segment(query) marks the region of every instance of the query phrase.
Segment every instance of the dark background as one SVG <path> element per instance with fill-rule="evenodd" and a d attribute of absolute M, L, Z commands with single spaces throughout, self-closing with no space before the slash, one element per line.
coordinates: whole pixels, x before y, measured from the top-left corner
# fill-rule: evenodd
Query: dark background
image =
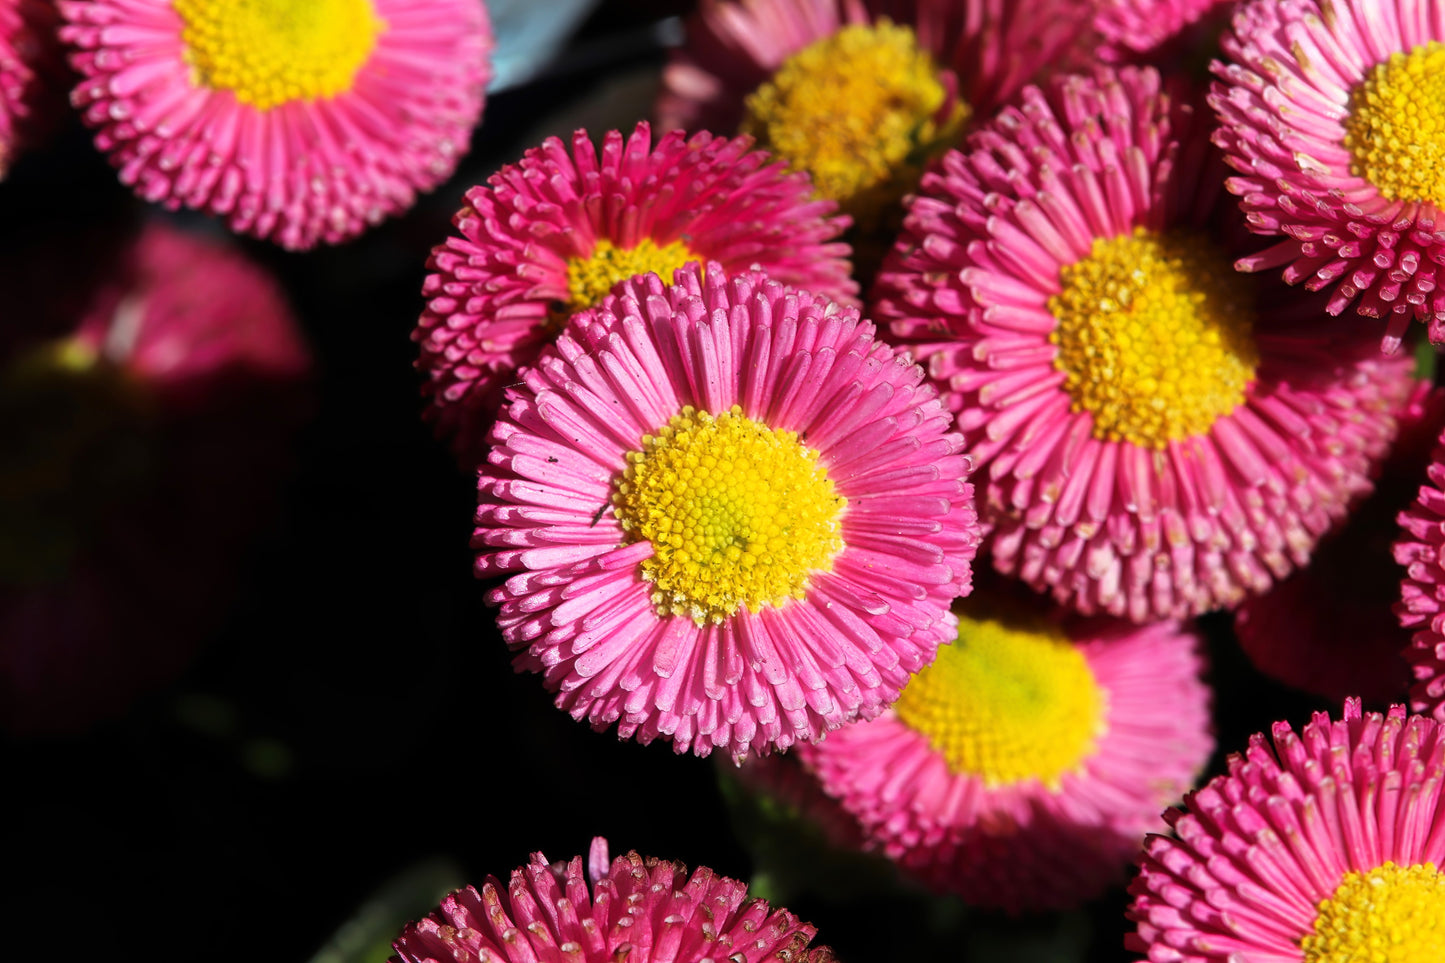
<path fill-rule="evenodd" d="M 555 859 L 586 852 L 589 838 L 749 879 L 755 858 L 733 830 L 713 762 L 592 732 L 555 709 L 535 677 L 515 675 L 470 568 L 468 540 L 475 489 L 423 425 L 411 342 L 428 251 L 445 236 L 462 192 L 551 133 L 624 127 L 646 115 L 664 54 L 654 25 L 688 3 L 604 2 L 537 81 L 489 97 L 483 122 L 458 175 L 411 212 L 342 247 L 290 255 L 257 241 L 237 243 L 281 278 L 317 358 L 315 416 L 300 436 L 282 513 L 258 534 L 228 621 L 172 686 L 143 695 L 126 715 L 68 737 L 0 738 L 0 785 L 11 804 L 0 846 L 9 895 L 0 899 L 6 959 L 358 960 L 375 959 L 404 920 L 425 912 L 448 887 L 508 873 L 539 848 Z M 1123 891 L 1076 914 L 1019 921 L 964 913 L 956 904 L 886 891 L 839 903 L 804 892 L 789 897 L 788 907 L 815 922 L 844 963 L 926 957 L 960 960 L 1122 961 Z M 24 158 L 0 189 L 0 250 L 11 253 L 37 230 L 81 232 L 162 215 L 131 198 L 74 120 L 50 147 Z M 1210 622 L 1221 746 L 1234 749 L 1275 717 L 1304 721 L 1311 704 L 1269 685 L 1245 666 L 1220 620 Z M 193 214 L 176 220 L 214 233 L 217 225 Z"/>

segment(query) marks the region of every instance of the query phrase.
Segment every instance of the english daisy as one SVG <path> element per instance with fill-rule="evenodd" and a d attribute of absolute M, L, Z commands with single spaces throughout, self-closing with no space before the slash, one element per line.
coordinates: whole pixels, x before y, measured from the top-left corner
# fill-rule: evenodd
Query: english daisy
<path fill-rule="evenodd" d="M 18 152 L 39 136 L 63 104 L 64 88 L 63 58 L 58 33 L 59 18 L 52 0 L 0 0 L 0 178 L 4 177 Z"/>
<path fill-rule="evenodd" d="M 1349 700 L 1339 721 L 1319 712 L 1299 735 L 1284 721 L 1272 726 L 1273 749 L 1262 733 L 1252 737 L 1247 751 L 1230 756 L 1227 772 L 1187 798 L 1184 809 L 1165 813 L 1174 835 L 1148 839 L 1128 916 L 1139 925 L 1126 944 L 1156 963 L 1344 963 L 1367 960 L 1420 963 L 1438 959 L 1445 940 L 1445 835 L 1440 802 L 1445 749 L 1438 723 L 1395 706 L 1385 715 L 1362 712 L 1358 700 Z"/>
<path fill-rule="evenodd" d="M 429 405 L 426 414 L 469 466 L 483 457 L 486 431 L 517 368 L 530 365 L 572 314 L 596 305 L 622 279 L 651 271 L 667 278 L 684 263 L 716 261 L 729 271 L 764 270 L 774 279 L 850 303 L 858 289 L 850 277 L 847 245 L 837 241 L 848 221 L 832 216 L 835 204 L 814 200 L 806 174 L 790 173 L 765 152 L 753 150 L 751 139 L 674 132 L 654 142 L 645 122 L 627 136 L 611 130 L 597 148 L 584 130 L 574 133 L 570 147 L 554 137 L 468 192 L 464 208 L 453 219 L 458 232 L 433 250 L 423 291 L 428 303 L 415 332 Z"/>
<path fill-rule="evenodd" d="M 1445 15 L 1437 4 L 1406 0 L 1256 0 L 1241 7 L 1222 42 L 1229 61 L 1213 64 L 1218 79 L 1209 97 L 1222 125 L 1215 137 L 1241 175 L 1228 180 L 1255 233 L 1280 236 L 1278 243 L 1236 262 L 1241 269 L 1254 271 L 1283 267 L 1286 281 L 1330 292 L 1328 311 L 1338 314 L 1353 303 L 1361 315 L 1390 318 L 1383 345 L 1393 352 L 1412 318 L 1428 321 L 1431 341 L 1445 341 L 1445 291 L 1438 273 L 1445 260 L 1445 223 L 1439 219 L 1445 191 Z"/>
<path fill-rule="evenodd" d="M 1062 79 L 1046 89 L 1032 88 L 925 177 L 898 244 L 879 277 L 874 311 L 947 388 L 971 455 L 985 474 L 980 516 L 991 527 L 994 565 L 1086 614 L 1104 612 L 1133 619 L 1178 618 L 1234 604 L 1306 562 L 1313 544 L 1370 485 L 1370 473 L 1394 436 L 1394 417 L 1412 385 L 1409 359 L 1380 359 L 1355 330 L 1239 276 L 1209 229 L 1219 193 L 1204 126 L 1183 90 L 1165 86 L 1153 69 L 1124 68 Z"/>
<path fill-rule="evenodd" d="M 629 280 L 595 312 L 585 313 L 521 379 L 493 430 L 491 451 L 481 472 L 474 544 L 478 576 L 509 576 L 489 596 L 519 668 L 542 672 L 560 707 L 600 729 L 616 722 L 623 737 L 670 739 L 678 752 L 723 749 L 736 756 L 812 739 L 850 719 L 877 714 L 952 635 L 951 600 L 969 591 L 969 566 L 978 538 L 962 440 L 920 368 L 878 340 L 856 311 L 755 275 L 729 277 L 714 263 L 704 277 L 695 265 L 679 270 L 670 289 L 654 274 Z"/>
<path fill-rule="evenodd" d="M 891 709 L 877 719 L 844 727 L 798 752 L 829 793 L 860 821 L 869 847 L 884 853 L 935 889 L 957 893 L 969 902 L 1016 911 L 1076 906 L 1120 879 L 1145 830 L 1162 828 L 1158 812 L 1188 789 L 1212 750 L 1207 688 L 1199 678 L 1198 638 L 1175 623 L 1161 622 L 1142 627 L 1111 621 L 1066 625 L 1019 604 L 998 604 L 986 598 L 963 606 L 956 640 L 910 682 Z"/>
<path fill-rule="evenodd" d="M 773 910 L 764 899 L 749 898 L 746 885 L 702 867 L 690 874 L 684 865 L 630 853 L 609 861 L 607 841 L 594 839 L 585 866 L 580 855 L 565 863 L 550 863 L 542 853 L 534 853 L 526 865 L 513 871 L 507 883 L 491 877 L 479 889 L 470 886 L 450 894 L 430 916 L 408 925 L 395 942 L 393 963 L 529 963 L 540 960 L 566 960 L 570 963 L 694 963 L 729 960 L 751 963 L 833 963 L 833 953 L 825 947 L 808 947 L 817 930 L 784 909 Z"/>
<path fill-rule="evenodd" d="M 60 0 L 63 39 L 73 47 L 72 62 L 83 78 L 71 96 L 125 182 L 146 200 L 222 215 L 233 230 L 299 249 L 347 240 L 387 217 L 410 208 L 418 191 L 430 190 L 451 175 L 481 114 L 493 35 L 481 0 L 306 0 L 174 0 Z"/>
<path fill-rule="evenodd" d="M 1072 56 L 1088 12 L 1084 2 L 1055 0 L 1026 5 L 1000 0 L 704 0 L 688 23 L 686 39 L 665 70 L 657 113 L 662 126 L 748 132 L 792 165 L 811 173 L 820 196 L 834 199 L 856 221 L 862 236 L 894 230 L 897 204 L 916 185 L 926 163 L 954 143 L 970 117 L 987 117 L 1040 71 Z"/>
<path fill-rule="evenodd" d="M 1096 0 L 1093 25 L 1101 40 L 1095 55 L 1106 62 L 1116 63 L 1144 61 L 1164 68 L 1177 64 L 1181 58 L 1189 58 L 1199 47 L 1217 48 L 1217 36 L 1227 23 L 1229 9 L 1234 5 L 1234 0 Z"/>
<path fill-rule="evenodd" d="M 1396 610 L 1401 625 L 1412 634 L 1403 654 L 1411 664 L 1415 683 L 1410 693 L 1412 710 L 1431 714 L 1436 720 L 1445 722 L 1445 565 L 1445 468 L 1445 434 L 1441 434 L 1425 468 L 1416 478 L 1417 494 L 1412 504 L 1397 517 L 1401 531 L 1394 547 L 1394 559 L 1406 569 Z"/>

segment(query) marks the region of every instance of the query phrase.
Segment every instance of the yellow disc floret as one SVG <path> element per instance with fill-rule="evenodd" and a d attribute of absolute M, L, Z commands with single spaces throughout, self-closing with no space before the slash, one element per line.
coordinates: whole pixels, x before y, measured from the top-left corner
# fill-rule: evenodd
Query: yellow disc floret
<path fill-rule="evenodd" d="M 1438 963 L 1445 951 L 1445 877 L 1430 863 L 1404 867 L 1388 862 L 1366 872 L 1348 872 L 1330 897 L 1322 901 L 1312 931 L 1301 940 L 1304 963 Z"/>
<path fill-rule="evenodd" d="M 593 307 L 609 294 L 617 283 L 639 274 L 656 273 L 667 283 L 671 283 L 674 271 L 699 258 L 680 239 L 661 246 L 648 237 L 644 237 L 632 248 L 621 248 L 606 238 L 599 239 L 590 256 L 570 258 L 567 263 L 568 301 L 557 305 L 550 314 L 548 326 L 559 329 L 570 315 Z"/>
<path fill-rule="evenodd" d="M 1351 93 L 1343 143 L 1352 154 L 1351 173 L 1370 181 L 1386 199 L 1409 201 L 1426 201 L 1445 207 L 1445 45 L 1433 40 L 1407 52 L 1398 52 L 1372 69 Z"/>
<path fill-rule="evenodd" d="M 957 642 L 940 648 L 935 662 L 910 680 L 894 707 L 899 720 L 926 738 L 931 747 L 943 755 L 951 772 L 976 776 L 991 788 L 1035 780 L 1056 791 L 1064 774 L 1077 770 L 1092 753 L 1105 725 L 1106 699 L 1082 653 L 1055 626 L 1011 615 L 1007 620 L 961 618 Z"/>
<path fill-rule="evenodd" d="M 771 79 L 747 97 L 741 129 L 796 168 L 810 172 L 819 195 L 836 201 L 866 229 L 916 185 L 927 162 L 953 144 L 968 113 L 967 105 L 950 99 L 931 57 L 919 47 L 912 29 L 883 20 L 871 25 L 849 25 L 787 58 Z"/>
<path fill-rule="evenodd" d="M 642 563 L 642 577 L 653 584 L 652 602 L 659 614 L 690 616 L 696 623 L 719 622 L 746 607 L 753 612 L 804 596 L 810 574 L 831 569 L 834 557 L 843 548 L 839 521 L 847 500 L 839 496 L 814 450 L 800 443 L 794 431 L 776 430 L 744 416 L 738 406 L 716 417 L 688 406 L 643 442 L 642 450 L 628 453 L 626 471 L 617 482 L 612 506 L 629 541 L 649 540 L 654 554 Z"/>
<path fill-rule="evenodd" d="M 174 6 L 183 23 L 184 57 L 193 70 L 193 82 L 199 86 L 232 91 L 238 100 L 264 111 L 291 101 L 330 97 L 350 90 L 357 73 L 369 57 L 385 24 L 377 16 L 370 0 L 175 0 Z"/>
<path fill-rule="evenodd" d="M 1141 228 L 1128 235 L 1096 239 L 1088 256 L 1061 269 L 1061 292 L 1049 299 L 1048 308 L 1058 323 L 1049 340 L 1059 347 L 1053 365 L 1067 375 L 1065 386 L 1075 410 L 1092 413 L 1094 437 L 1161 450 L 1170 442 L 1202 433 L 1243 402 L 1258 362 L 1248 290 L 1227 259 L 1204 238 L 1188 234 L 1154 234 Z"/>

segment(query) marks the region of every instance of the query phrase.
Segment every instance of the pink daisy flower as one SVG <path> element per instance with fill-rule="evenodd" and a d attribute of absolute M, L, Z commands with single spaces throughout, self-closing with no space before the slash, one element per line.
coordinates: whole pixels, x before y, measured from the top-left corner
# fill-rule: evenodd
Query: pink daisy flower
<path fill-rule="evenodd" d="M 126 182 L 145 200 L 222 215 L 233 230 L 297 249 L 344 241 L 412 205 L 418 191 L 430 190 L 451 175 L 481 114 L 493 35 L 481 0 L 309 0 L 303 4 L 289 0 L 60 0 L 63 39 L 75 49 L 71 61 L 83 77 L 71 97 Z"/>
<path fill-rule="evenodd" d="M 1238 195 L 1252 232 L 1283 237 L 1277 244 L 1237 261 L 1239 269 L 1254 271 L 1283 267 L 1285 280 L 1330 293 L 1328 311 L 1338 314 L 1353 302 L 1361 315 L 1389 318 L 1384 348 L 1394 352 L 1411 319 L 1428 320 L 1431 341 L 1445 341 L 1445 289 L 1438 274 L 1445 257 L 1445 224 L 1438 221 L 1445 198 L 1445 156 L 1440 145 L 1445 121 L 1445 18 L 1438 6 L 1410 0 L 1341 0 L 1322 6 L 1314 0 L 1258 0 L 1242 7 L 1222 42 L 1230 62 L 1212 65 L 1218 78 L 1209 97 L 1222 125 L 1214 137 L 1241 175 L 1228 180 L 1229 190 Z"/>
<path fill-rule="evenodd" d="M 1284 721 L 1273 725 L 1273 750 L 1262 733 L 1252 736 L 1247 752 L 1230 756 L 1227 772 L 1187 798 L 1184 809 L 1166 812 L 1173 836 L 1152 836 L 1146 843 L 1128 917 L 1139 925 L 1126 944 L 1156 963 L 1343 963 L 1356 960 L 1427 961 L 1438 959 L 1445 937 L 1445 823 L 1440 802 L 1445 748 L 1438 723 L 1395 706 L 1385 715 L 1362 712 L 1358 700 L 1349 700 L 1338 722 L 1319 712 L 1299 735 Z"/>
<path fill-rule="evenodd" d="M 689 137 L 676 131 L 653 143 L 649 126 L 641 122 L 629 137 L 611 130 L 598 151 L 584 130 L 575 132 L 570 149 L 553 137 L 469 192 L 454 221 L 458 233 L 434 249 L 422 293 L 429 301 L 412 338 L 419 343 L 428 416 L 464 464 L 473 465 L 485 455 L 484 435 L 501 401 L 501 390 L 550 343 L 570 315 L 595 305 L 621 280 L 650 271 L 666 278 L 685 263 L 715 261 L 732 273 L 758 267 L 778 281 L 852 304 L 858 286 L 850 277 L 849 246 L 836 240 L 847 226 L 830 202 L 813 200 L 807 176 L 790 172 L 746 138 L 717 138 L 705 132 Z"/>
<path fill-rule="evenodd" d="M 893 235 L 898 202 L 916 185 L 926 163 L 954 143 L 969 117 L 987 117 L 1041 71 L 1083 54 L 1075 47 L 1088 17 L 1087 4 L 1078 0 L 1052 0 L 1024 5 L 1005 0 L 705 0 L 688 22 L 686 39 L 665 70 L 657 114 L 663 128 L 739 130 L 758 136 L 760 144 L 811 175 L 821 196 L 835 199 L 859 226 L 862 239 L 879 232 Z"/>
<path fill-rule="evenodd" d="M 1307 561 L 1313 545 L 1370 486 L 1370 474 L 1396 432 L 1393 416 L 1412 387 L 1409 358 L 1382 359 L 1346 325 L 1332 325 L 1297 299 L 1271 301 L 1234 270 L 1209 231 L 1218 195 L 1204 127 L 1184 92 L 1164 85 L 1153 69 L 1121 68 L 1025 91 L 1021 108 L 1008 108 L 924 179 L 899 242 L 879 278 L 874 310 L 943 383 L 975 463 L 986 472 L 980 515 L 991 528 L 994 565 L 1086 614 L 1103 612 L 1135 619 L 1178 618 L 1237 603 Z"/>
<path fill-rule="evenodd" d="M 1411 505 L 1397 516 L 1401 531 L 1394 547 L 1394 560 L 1406 569 L 1395 611 L 1402 626 L 1411 634 L 1403 652 L 1411 666 L 1415 683 L 1410 693 L 1412 710 L 1431 714 L 1438 721 L 1445 722 L 1445 614 L 1445 516 L 1445 433 L 1441 433 L 1424 469 L 1415 476 L 1418 494 Z M 1438 418 L 1433 427 L 1441 427 Z"/>
<path fill-rule="evenodd" d="M 1101 42 L 1095 56 L 1109 63 L 1146 61 L 1163 67 L 1175 65 L 1203 46 L 1216 47 L 1219 33 L 1227 24 L 1228 13 L 1236 0 L 1097 0 L 1093 24 Z"/>
<path fill-rule="evenodd" d="M 4 177 L 18 152 L 41 135 L 63 103 L 63 59 L 58 34 L 59 17 L 52 0 L 0 0 L 0 178 Z"/>
<path fill-rule="evenodd" d="M 394 944 L 393 963 L 532 963 L 539 960 L 565 960 L 577 963 L 701 963 L 726 960 L 742 963 L 832 963 L 834 956 L 826 947 L 808 948 L 817 930 L 785 910 L 774 910 L 762 899 L 749 899 L 746 885 L 702 867 L 689 875 L 684 865 L 630 853 L 609 861 L 607 841 L 599 836 L 592 843 L 585 868 L 580 855 L 565 863 L 550 863 L 539 851 L 504 884 L 493 876 L 479 890 L 470 886 L 449 895 L 431 915 L 407 926 Z"/>
<path fill-rule="evenodd" d="M 828 728 L 881 711 L 952 633 L 949 603 L 967 591 L 978 535 L 961 439 L 923 371 L 880 341 L 856 311 L 755 275 L 729 277 L 714 263 L 704 279 L 695 264 L 678 271 L 670 289 L 654 274 L 629 280 L 595 312 L 582 315 L 522 379 L 494 427 L 488 463 L 480 470 L 476 574 L 510 576 L 490 594 L 504 638 L 519 654 L 517 668 L 541 672 L 559 707 L 601 729 L 617 721 L 622 738 L 671 739 L 677 752 L 724 749 L 735 756 L 817 738 Z"/>
<path fill-rule="evenodd" d="M 1399 417 L 1400 435 L 1383 465 L 1373 492 L 1352 509 L 1343 526 L 1323 539 L 1308 564 L 1261 595 L 1246 600 L 1235 610 L 1235 629 L 1242 647 L 1258 670 L 1286 684 L 1338 702 L 1352 695 L 1383 705 L 1401 701 L 1409 685 L 1409 669 L 1401 654 L 1411 639 L 1390 610 L 1400 593 L 1400 573 L 1390 557 L 1398 513 L 1409 505 L 1428 464 L 1435 437 L 1445 425 L 1445 393 L 1419 381 Z"/>
<path fill-rule="evenodd" d="M 1201 682 L 1198 638 L 1173 622 L 1138 627 L 1114 621 L 1064 625 L 1037 615 L 1037 603 L 977 605 L 972 599 L 960 616 L 957 642 L 940 650 L 936 661 L 916 675 L 891 709 L 875 720 L 847 726 L 798 751 L 828 793 L 859 820 L 870 848 L 882 852 L 935 889 L 957 893 L 972 904 L 1002 907 L 1012 912 L 1075 906 L 1120 880 L 1145 831 L 1162 827 L 1158 812 L 1190 787 L 1212 750 L 1207 687 Z"/>
<path fill-rule="evenodd" d="M 246 549 L 268 517 L 277 485 L 288 467 L 287 444 L 306 406 L 309 357 L 293 318 L 274 280 L 232 251 L 154 223 L 117 251 L 100 252 L 68 234 L 60 244 L 34 246 L 2 265 L 0 289 L 19 324 L 0 329 L 0 610 L 0 726 L 15 732 L 69 731 L 122 712 L 139 693 L 171 682 L 222 616 Z"/>

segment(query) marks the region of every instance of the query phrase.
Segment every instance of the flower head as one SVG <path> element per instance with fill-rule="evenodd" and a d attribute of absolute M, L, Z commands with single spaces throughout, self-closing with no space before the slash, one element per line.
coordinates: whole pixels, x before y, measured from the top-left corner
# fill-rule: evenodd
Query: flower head
<path fill-rule="evenodd" d="M 1393 438 L 1395 412 L 1411 388 L 1409 359 L 1381 360 L 1349 327 L 1244 282 L 1208 230 L 1217 199 L 1206 135 L 1186 92 L 1163 84 L 1153 69 L 1124 68 L 1062 79 L 1046 89 L 1032 88 L 926 177 L 875 291 L 874 312 L 944 383 L 973 457 L 989 479 L 980 504 L 996 567 L 1086 613 L 1105 612 L 1140 620 L 1191 615 L 1234 604 L 1307 561 L 1313 544 L 1369 486 L 1370 472 Z"/>
<path fill-rule="evenodd" d="M 651 271 L 665 278 L 684 263 L 716 261 L 733 273 L 758 267 L 775 279 L 833 299 L 851 301 L 858 288 L 849 276 L 848 247 L 836 240 L 848 222 L 832 216 L 834 204 L 811 199 L 807 176 L 788 172 L 765 152 L 751 149 L 751 139 L 673 132 L 654 143 L 645 122 L 625 138 L 619 130 L 607 133 L 599 151 L 584 130 L 574 134 L 570 149 L 554 137 L 468 192 L 465 207 L 454 217 L 457 233 L 433 250 L 423 293 L 429 300 L 413 338 L 422 346 L 418 365 L 427 376 L 428 414 L 465 464 L 482 459 L 486 431 L 517 368 L 530 365 L 572 314 L 594 306 L 621 280 Z"/>
<path fill-rule="evenodd" d="M 18 732 L 72 730 L 122 710 L 140 692 L 169 681 L 218 622 L 244 550 L 267 515 L 275 483 L 287 468 L 286 441 L 297 425 L 309 360 L 292 315 L 273 280 L 233 252 L 160 225 L 151 225 L 108 256 L 88 250 L 78 257 L 76 238 L 32 248 L 0 267 L 0 290 L 17 323 L 0 332 L 0 624 L 0 725 Z"/>
<path fill-rule="evenodd" d="M 346 240 L 414 203 L 416 192 L 430 190 L 449 176 L 466 148 L 482 109 L 492 38 L 485 7 L 479 0 L 442 0 L 424 5 L 400 0 L 93 0 L 61 0 L 62 36 L 74 49 L 72 62 L 83 78 L 71 96 L 126 183 L 146 200 L 223 215 L 233 230 L 299 249 Z"/>
<path fill-rule="evenodd" d="M 677 751 L 744 753 L 811 739 L 852 718 L 877 714 L 952 633 L 949 603 L 969 590 L 969 565 L 978 537 L 961 440 L 920 368 L 878 340 L 856 311 L 755 275 L 729 277 L 714 263 L 704 277 L 695 265 L 679 270 L 670 289 L 654 274 L 629 280 L 596 311 L 581 315 L 515 387 L 494 428 L 488 464 L 481 469 L 474 545 L 479 576 L 510 575 L 491 595 L 505 640 L 521 653 L 518 667 L 542 672 L 560 707 L 600 729 L 616 721 L 623 737 L 672 739 Z"/>
<path fill-rule="evenodd" d="M 1128 916 L 1139 924 L 1127 945 L 1157 963 L 1231 963 L 1242 960 L 1270 960 L 1285 963 L 1344 963 L 1354 960 L 1424 961 L 1438 959 L 1445 932 L 1445 835 L 1440 832 L 1445 743 L 1438 723 L 1395 706 L 1386 715 L 1362 713 L 1358 700 L 1349 700 L 1338 722 L 1319 712 L 1299 735 L 1284 721 L 1272 727 L 1273 750 L 1262 733 L 1253 736 L 1245 753 L 1230 756 L 1227 772 L 1187 798 L 1184 809 L 1165 813 L 1174 835 L 1149 837 Z"/>
<path fill-rule="evenodd" d="M 1208 717 L 1209 691 L 1199 678 L 1201 664 L 1195 635 L 1168 621 L 1137 628 L 1121 622 L 1063 624 L 997 599 L 972 600 L 962 608 L 957 639 L 913 679 L 889 711 L 873 721 L 849 725 L 798 751 L 826 790 L 860 821 L 870 848 L 881 851 L 936 889 L 958 893 L 970 902 L 1016 910 L 1074 906 L 1120 879 L 1145 830 L 1159 826 L 1158 811 L 1189 788 L 1212 749 Z"/>
<path fill-rule="evenodd" d="M 594 839 L 585 867 L 580 855 L 565 863 L 550 863 L 539 851 L 526 865 L 513 871 L 507 884 L 490 877 L 479 890 L 471 885 L 446 897 L 438 909 L 422 920 L 409 924 L 394 944 L 393 963 L 527 963 L 541 959 L 564 959 L 578 963 L 702 963 L 709 960 L 733 960 L 754 963 L 833 963 L 833 953 L 825 947 L 808 948 L 817 930 L 785 910 L 774 910 L 762 899 L 749 899 L 746 885 L 702 867 L 689 875 L 684 865 L 631 853 L 609 861 L 607 841 Z"/>
<path fill-rule="evenodd" d="M 1445 44 L 1445 22 L 1412 0 L 1341 0 L 1323 5 L 1313 0 L 1256 0 L 1242 6 L 1222 42 L 1229 61 L 1213 64 L 1218 77 L 1209 100 L 1221 120 L 1216 139 L 1240 174 L 1228 181 L 1256 234 L 1281 236 L 1271 247 L 1237 261 L 1244 271 L 1283 267 L 1286 281 L 1330 292 L 1328 311 L 1337 314 L 1353 303 L 1361 315 L 1390 318 L 1384 347 L 1393 352 L 1411 319 L 1428 320 L 1431 340 L 1445 341 L 1445 289 L 1437 272 L 1445 259 L 1445 226 L 1438 213 L 1445 202 Z"/>
<path fill-rule="evenodd" d="M 820 196 L 835 199 L 866 235 L 891 228 L 901 198 L 916 185 L 926 163 L 955 142 L 970 116 L 986 117 L 1039 72 L 1066 59 L 1078 37 L 1085 5 L 1069 0 L 1024 5 L 998 0 L 711 0 L 703 3 L 690 21 L 686 40 L 666 69 L 657 112 L 662 126 L 748 132 L 793 166 L 811 172 Z"/>
<path fill-rule="evenodd" d="M 63 104 L 63 60 L 58 34 L 59 18 L 52 0 L 0 0 L 0 178 L 4 177 L 17 153 L 40 135 Z"/>
<path fill-rule="evenodd" d="M 1411 665 L 1415 683 L 1410 693 L 1412 710 L 1431 714 L 1437 721 L 1445 722 L 1445 599 L 1445 551 L 1441 550 L 1445 541 L 1445 433 L 1440 433 L 1424 471 L 1415 474 L 1416 482 L 1423 480 L 1412 503 L 1397 516 L 1401 530 L 1393 548 L 1395 561 L 1406 569 L 1400 589 L 1400 599 L 1395 609 L 1401 625 L 1411 634 L 1403 655 Z M 1441 418 L 1433 420 L 1433 428 L 1441 428 Z"/>
<path fill-rule="evenodd" d="M 1208 37 L 1216 37 L 1227 21 L 1227 15 L 1235 0 L 1098 0 L 1092 23 L 1101 40 L 1096 56 L 1107 62 L 1116 63 L 1146 61 L 1160 66 L 1177 61 L 1181 55 L 1188 55 L 1195 44 Z"/>

